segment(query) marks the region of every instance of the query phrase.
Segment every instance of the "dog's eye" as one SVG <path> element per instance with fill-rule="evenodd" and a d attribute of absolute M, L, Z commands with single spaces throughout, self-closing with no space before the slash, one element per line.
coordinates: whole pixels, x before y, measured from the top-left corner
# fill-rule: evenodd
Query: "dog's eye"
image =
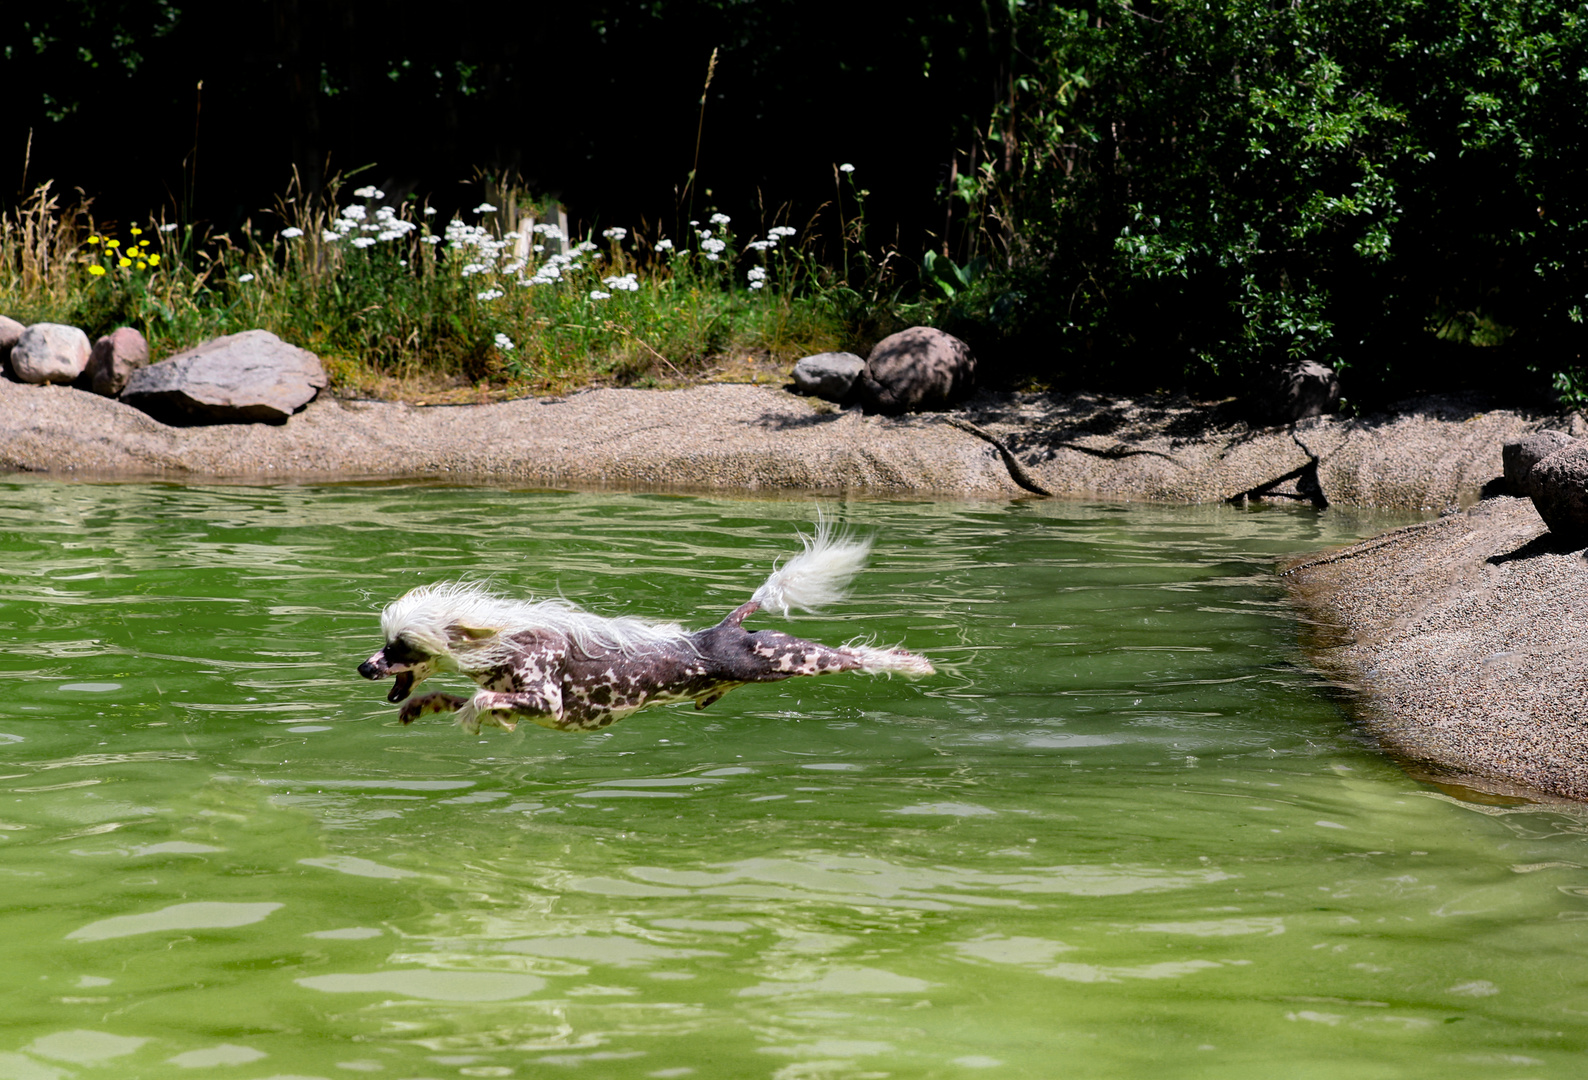
<path fill-rule="evenodd" d="M 416 664 L 427 659 L 429 655 L 412 646 L 406 640 L 399 638 L 398 640 L 388 643 L 384 648 L 383 652 L 388 663 L 393 664 Z"/>

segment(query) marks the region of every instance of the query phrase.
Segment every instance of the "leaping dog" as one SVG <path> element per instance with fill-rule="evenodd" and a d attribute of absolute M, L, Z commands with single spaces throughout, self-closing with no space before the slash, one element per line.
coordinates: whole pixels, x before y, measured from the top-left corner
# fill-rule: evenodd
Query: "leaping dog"
<path fill-rule="evenodd" d="M 387 701 L 404 703 L 398 718 L 404 724 L 434 713 L 457 713 L 457 723 L 471 734 L 490 724 L 512 732 L 523 719 L 556 730 L 587 731 L 604 728 L 644 708 L 690 700 L 701 710 L 742 685 L 847 671 L 928 676 L 935 670 L 924 656 L 860 644 L 832 647 L 771 630 L 746 631 L 741 623 L 760 609 L 814 611 L 841 598 L 869 552 L 870 543 L 835 535 L 820 522 L 813 537 L 800 536 L 805 549 L 772 573 L 747 601 L 714 627 L 689 633 L 679 625 L 630 617 L 602 618 L 561 599 L 521 601 L 503 598 L 474 583 L 444 583 L 416 588 L 387 606 L 380 617 L 386 644 L 357 669 L 368 680 L 396 676 Z M 471 697 L 435 692 L 409 698 L 416 684 L 443 671 L 467 675 L 482 688 Z"/>

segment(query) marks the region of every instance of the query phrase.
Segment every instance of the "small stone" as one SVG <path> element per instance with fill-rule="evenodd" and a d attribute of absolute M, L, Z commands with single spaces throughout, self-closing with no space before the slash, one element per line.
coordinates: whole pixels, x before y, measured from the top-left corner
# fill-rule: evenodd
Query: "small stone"
<path fill-rule="evenodd" d="M 1577 441 L 1565 432 L 1556 430 L 1542 430 L 1516 441 L 1505 443 L 1502 447 L 1503 474 L 1507 491 L 1514 496 L 1525 497 L 1534 495 L 1531 479 L 1532 470 L 1539 462 Z"/>
<path fill-rule="evenodd" d="M 831 401 L 841 401 L 848 395 L 856 379 L 864 367 L 865 361 L 857 355 L 846 352 L 826 352 L 805 357 L 798 361 L 793 370 L 793 381 L 798 392 Z"/>
<path fill-rule="evenodd" d="M 883 339 L 872 350 L 855 386 L 867 411 L 891 414 L 928 409 L 944 409 L 970 395 L 975 390 L 977 362 L 969 347 L 958 338 L 931 327 L 913 327 Z"/>
<path fill-rule="evenodd" d="M 110 334 L 100 337 L 94 344 L 85 374 L 93 393 L 114 398 L 122 391 L 133 372 L 147 366 L 149 357 L 148 343 L 140 332 L 130 327 L 120 327 Z"/>
<path fill-rule="evenodd" d="M 86 367 L 92 349 L 87 335 L 76 327 L 51 323 L 37 323 L 26 328 L 11 349 L 10 356 L 11 369 L 19 381 L 34 384 L 57 383 L 70 384 L 78 378 Z"/>

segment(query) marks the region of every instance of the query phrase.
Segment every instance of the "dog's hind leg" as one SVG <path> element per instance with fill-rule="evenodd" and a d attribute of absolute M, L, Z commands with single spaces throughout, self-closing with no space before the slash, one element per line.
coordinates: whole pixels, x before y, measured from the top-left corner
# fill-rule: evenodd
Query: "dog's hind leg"
<path fill-rule="evenodd" d="M 515 730 L 519 722 L 526 719 L 541 726 L 555 728 L 561 726 L 563 718 L 563 705 L 561 689 L 554 683 L 548 681 L 537 689 L 508 692 L 480 690 L 460 709 L 457 722 L 467 733 L 476 734 L 482 724 L 500 727 L 508 731 Z"/>
<path fill-rule="evenodd" d="M 468 699 L 451 693 L 436 692 L 421 695 L 410 699 L 402 707 L 399 713 L 399 720 L 402 724 L 407 725 L 422 717 L 439 713 L 454 713 L 465 705 Z"/>

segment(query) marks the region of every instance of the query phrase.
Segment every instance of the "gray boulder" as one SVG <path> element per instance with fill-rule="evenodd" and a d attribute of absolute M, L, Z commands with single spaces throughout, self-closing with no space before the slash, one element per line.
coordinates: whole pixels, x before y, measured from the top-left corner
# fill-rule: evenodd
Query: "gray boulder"
<path fill-rule="evenodd" d="M 1565 432 L 1556 430 L 1542 430 L 1516 441 L 1505 443 L 1502 448 L 1503 475 L 1506 490 L 1512 495 L 1520 497 L 1532 496 L 1534 492 L 1531 477 L 1532 471 L 1539 462 L 1577 441 Z"/>
<path fill-rule="evenodd" d="M 1340 399 L 1340 383 L 1337 373 L 1331 368 L 1314 360 L 1276 366 L 1262 379 L 1259 392 L 1254 402 L 1254 421 L 1265 426 L 1287 424 L 1337 411 Z"/>
<path fill-rule="evenodd" d="M 894 414 L 911 411 L 944 409 L 969 396 L 975 389 L 977 362 L 968 346 L 956 337 L 930 327 L 914 327 L 885 338 L 873 348 L 855 384 L 859 399 L 867 411 Z"/>
<path fill-rule="evenodd" d="M 19 381 L 32 384 L 61 383 L 70 384 L 78 378 L 86 367 L 92 349 L 87 335 L 77 327 L 50 323 L 37 323 L 26 328 L 12 347 L 10 353 L 11 370 Z"/>
<path fill-rule="evenodd" d="M 5 316 L 0 316 L 0 365 L 7 361 L 11 348 L 17 343 L 25 329 L 25 325 L 15 320 Z"/>
<path fill-rule="evenodd" d="M 88 383 L 93 392 L 102 396 L 115 397 L 123 390 L 133 372 L 147 366 L 149 357 L 148 345 L 142 334 L 131 327 L 121 327 L 109 334 L 101 337 L 94 343 L 85 374 Z"/>
<path fill-rule="evenodd" d="M 1553 535 L 1571 543 L 1588 543 L 1588 440 L 1576 441 L 1537 462 L 1527 476 L 1530 483 L 1533 504 Z"/>
<path fill-rule="evenodd" d="M 167 423 L 178 425 L 257 422 L 284 423 L 291 414 L 308 403 L 329 382 L 316 355 L 284 342 L 269 331 L 254 330 L 217 338 L 132 373 L 120 399 Z"/>
<path fill-rule="evenodd" d="M 832 401 L 841 401 L 847 396 L 866 363 L 860 356 L 846 352 L 827 352 L 804 357 L 793 368 L 793 381 L 798 392 Z"/>

